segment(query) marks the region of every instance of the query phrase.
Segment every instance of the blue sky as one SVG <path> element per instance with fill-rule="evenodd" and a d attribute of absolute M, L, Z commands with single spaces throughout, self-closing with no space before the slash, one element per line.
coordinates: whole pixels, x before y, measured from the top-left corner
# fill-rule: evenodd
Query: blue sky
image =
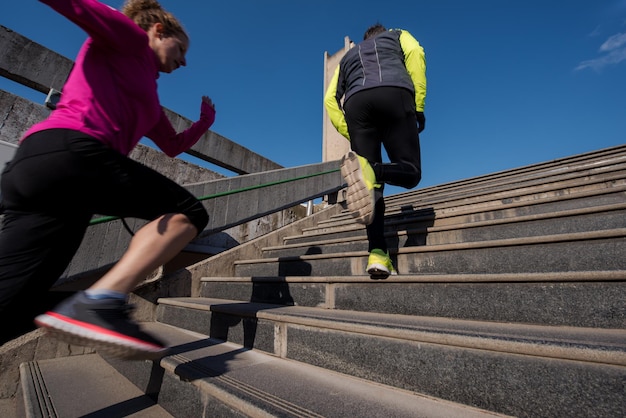
<path fill-rule="evenodd" d="M 425 112 L 427 123 L 422 136 L 423 179 L 418 187 L 425 187 L 614 146 L 626 142 L 626 0 L 567 1 L 509 0 L 370 1 L 232 0 L 217 2 L 161 0 L 161 4 L 180 19 L 192 37 L 187 67 L 159 79 L 161 104 L 191 119 L 197 119 L 201 94 L 208 94 L 217 106 L 217 118 L 212 130 L 288 168 L 321 161 L 323 104 L 323 51 L 333 54 L 343 47 L 345 35 L 358 42 L 366 28 L 377 21 L 390 28 L 405 28 L 418 39 L 426 51 L 428 88 Z M 0 24 L 73 59 L 86 34 L 43 4 L 33 0 L 22 0 L 2 9 Z M 0 78 L 0 89 L 21 92 L 18 88 Z M 109 5 L 120 7 L 123 0 L 106 0 Z"/>

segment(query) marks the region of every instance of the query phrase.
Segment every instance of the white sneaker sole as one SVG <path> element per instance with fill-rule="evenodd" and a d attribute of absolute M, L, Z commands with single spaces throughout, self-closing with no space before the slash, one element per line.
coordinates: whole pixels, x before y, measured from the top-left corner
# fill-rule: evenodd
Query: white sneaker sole
<path fill-rule="evenodd" d="M 384 279 L 391 275 L 397 275 L 397 272 L 395 270 L 389 271 L 386 266 L 381 264 L 375 263 L 367 266 L 366 272 L 374 279 Z"/>
<path fill-rule="evenodd" d="M 37 316 L 35 320 L 36 325 L 44 329 L 46 333 L 57 339 L 73 344 L 90 347 L 108 354 L 115 357 L 132 360 L 138 360 L 145 359 L 152 360 L 160 358 L 167 354 L 168 349 L 159 347 L 154 345 L 100 328 L 100 332 L 95 330 L 97 327 L 90 328 L 88 323 L 81 327 L 80 322 L 72 323 L 69 317 L 66 322 L 63 316 L 56 317 L 48 313 Z"/>
<path fill-rule="evenodd" d="M 348 184 L 346 198 L 347 210 L 354 217 L 356 222 L 366 225 L 372 224 L 374 214 L 375 196 L 373 191 L 368 190 L 366 183 L 363 176 L 356 152 L 350 151 L 342 158 L 341 165 L 341 174 Z"/>

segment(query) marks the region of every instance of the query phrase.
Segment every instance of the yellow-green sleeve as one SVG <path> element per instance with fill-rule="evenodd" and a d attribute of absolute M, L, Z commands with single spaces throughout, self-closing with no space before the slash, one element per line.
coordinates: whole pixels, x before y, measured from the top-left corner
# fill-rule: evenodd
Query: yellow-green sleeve
<path fill-rule="evenodd" d="M 419 43 L 409 32 L 402 30 L 399 38 L 401 47 L 405 56 L 405 65 L 414 85 L 415 91 L 416 110 L 422 112 L 424 111 L 426 92 L 426 63 L 424 51 Z"/>
<path fill-rule="evenodd" d="M 324 104 L 331 122 L 338 132 L 349 140 L 350 139 L 344 113 L 340 107 L 339 100 L 341 99 L 337 97 L 337 88 L 339 77 L 339 67 L 338 65 L 329 84 L 324 97 Z"/>

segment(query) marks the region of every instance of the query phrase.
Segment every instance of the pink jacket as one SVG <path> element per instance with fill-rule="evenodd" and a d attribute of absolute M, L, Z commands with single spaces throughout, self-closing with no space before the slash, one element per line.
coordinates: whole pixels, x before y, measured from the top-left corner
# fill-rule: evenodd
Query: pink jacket
<path fill-rule="evenodd" d="M 53 128 L 62 128 L 76 130 L 97 138 L 122 154 L 127 155 L 144 136 L 148 137 L 168 156 L 173 157 L 193 146 L 212 124 L 214 118 L 204 115 L 188 129 L 180 133 L 176 133 L 159 102 L 156 80 L 159 76 L 159 61 L 149 45 L 146 32 L 120 12 L 95 0 L 41 0 L 86 31 L 89 37 L 82 46 L 76 58 L 74 66 L 63 88 L 61 98 L 55 110 L 43 121 L 36 124 L 25 133 L 24 138 L 32 133 Z"/>

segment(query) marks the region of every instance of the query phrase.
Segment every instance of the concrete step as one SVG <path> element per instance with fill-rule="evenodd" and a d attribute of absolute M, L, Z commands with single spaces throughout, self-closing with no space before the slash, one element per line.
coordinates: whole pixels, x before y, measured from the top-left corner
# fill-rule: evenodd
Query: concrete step
<path fill-rule="evenodd" d="M 199 296 L 213 298 L 241 300 L 251 302 L 394 314 L 455 318 L 473 320 L 565 326 L 609 328 L 626 328 L 626 309 L 623 302 L 626 298 L 626 270 L 615 271 L 493 274 L 436 274 L 391 276 L 385 280 L 372 280 L 367 276 L 293 276 L 207 277 L 202 279 Z"/>
<path fill-rule="evenodd" d="M 442 195 L 427 199 L 417 191 L 402 194 L 402 200 L 394 202 L 386 198 L 387 209 L 385 215 L 406 217 L 413 214 L 422 215 L 423 210 L 430 210 L 438 216 L 448 216 L 504 209 L 519 208 L 544 202 L 548 203 L 592 196 L 598 196 L 626 191 L 626 173 L 622 172 L 618 175 L 598 179 L 586 178 L 581 182 L 571 183 L 549 183 L 541 187 L 529 187 L 512 189 L 505 192 L 491 193 L 454 195 L 446 196 Z M 351 220 L 350 214 L 342 213 L 320 224 L 321 227 L 333 226 Z M 608 204 L 599 201 L 586 199 L 581 202 L 594 205 Z M 620 201 L 624 201 L 623 193 Z"/>
<path fill-rule="evenodd" d="M 619 329 L 603 330 L 588 328 L 535 326 L 411 316 L 249 303 L 241 301 L 201 298 L 159 299 L 158 320 L 180 327 L 189 327 L 215 338 L 232 341 L 279 356 L 380 383 L 510 415 L 563 417 L 582 416 L 623 416 L 625 409 L 623 398 L 623 383 L 626 378 L 626 331 Z"/>
<path fill-rule="evenodd" d="M 606 175 L 610 177 L 620 177 L 619 172 L 623 172 L 626 157 L 623 153 L 608 159 L 604 158 L 597 160 L 588 160 L 575 164 L 564 164 L 560 166 L 551 166 L 545 170 L 541 168 L 526 172 L 524 169 L 512 170 L 431 187 L 409 191 L 390 197 L 389 201 L 400 206 L 403 200 L 411 200 L 413 195 L 419 195 L 422 200 L 429 202 L 433 199 L 437 201 L 445 201 L 452 197 L 463 195 L 474 198 L 490 194 L 523 188 L 531 188 L 552 187 L 551 183 L 574 184 L 587 182 L 592 178 L 599 179 Z"/>
<path fill-rule="evenodd" d="M 503 182 L 503 179 L 513 179 L 527 177 L 543 177 L 547 175 L 558 173 L 563 173 L 596 166 L 612 165 L 614 161 L 623 162 L 626 155 L 626 147 L 622 145 L 614 147 L 590 152 L 525 166 L 518 167 L 501 171 L 432 186 L 426 188 L 436 193 L 450 189 L 466 187 L 478 183 Z"/>
<path fill-rule="evenodd" d="M 532 179 L 527 178 L 517 181 L 508 180 L 501 183 L 477 183 L 469 187 L 457 187 L 444 191 L 440 190 L 436 193 L 422 193 L 417 190 L 409 191 L 405 194 L 401 194 L 390 201 L 395 205 L 402 205 L 403 201 L 413 200 L 414 195 L 419 194 L 421 200 L 430 204 L 435 203 L 452 202 L 467 199 L 471 202 L 484 200 L 491 196 L 514 196 L 520 193 L 526 194 L 532 190 L 540 190 L 547 192 L 560 189 L 565 190 L 570 189 L 575 191 L 580 188 L 586 189 L 604 187 L 603 184 L 617 179 L 623 179 L 626 165 L 623 161 L 618 164 L 612 164 L 587 170 L 564 174 L 554 175 L 542 175 Z"/>
<path fill-rule="evenodd" d="M 618 205 L 626 203 L 626 186 L 593 190 L 582 193 L 564 195 L 538 196 L 532 201 L 507 201 L 496 207 L 488 209 L 471 205 L 453 210 L 442 208 L 438 209 L 433 207 L 429 208 L 415 209 L 412 204 L 407 207 L 391 208 L 386 211 L 385 222 L 386 228 L 391 229 L 430 226 L 440 226 L 496 219 L 514 218 L 520 216 L 538 215 L 604 206 Z M 358 229 L 365 229 L 360 225 L 356 224 L 351 216 L 347 214 L 339 214 L 329 219 L 303 231 L 303 235 L 317 235 L 327 233 L 335 233 L 348 232 Z M 287 237 L 286 242 L 290 241 L 293 237 Z"/>
<path fill-rule="evenodd" d="M 388 225 L 385 234 L 389 248 L 399 248 L 413 246 L 438 245 L 546 235 L 585 232 L 618 228 L 626 228 L 626 203 L 614 205 L 563 211 L 544 214 L 520 216 L 512 218 L 504 218 L 450 225 L 409 227 L 401 224 Z M 351 251 L 363 251 L 369 249 L 365 229 L 361 226 L 360 228 L 342 229 L 338 232 L 312 235 L 303 235 L 285 240 L 285 245 L 267 247 L 263 248 L 263 257 L 284 257 L 311 254 L 326 254 Z"/>
<path fill-rule="evenodd" d="M 472 407 L 373 382 L 289 359 L 281 358 L 245 348 L 240 345 L 209 338 L 204 334 L 194 333 L 159 323 L 149 323 L 144 326 L 149 331 L 159 335 L 172 346 L 171 354 L 162 359 L 159 364 L 150 362 L 131 362 L 110 358 L 105 359 L 142 390 L 147 391 L 152 387 L 160 388 L 157 401 L 175 417 L 357 417 L 481 417 L 502 415 Z"/>
<path fill-rule="evenodd" d="M 449 274 L 526 273 L 576 271 L 626 270 L 626 257 L 623 257 L 626 240 L 626 227 L 618 229 L 483 241 L 438 245 L 404 247 L 390 251 L 399 274 Z M 368 256 L 367 251 L 351 251 L 349 252 L 242 260 L 234 261 L 236 276 L 341 276 L 364 275 Z"/>
<path fill-rule="evenodd" d="M 24 402 L 18 402 L 18 417 L 34 418 L 59 417 L 65 418 L 84 417 L 103 417 L 171 418 L 170 414 L 157 404 L 151 396 L 145 394 L 96 354 L 86 354 L 24 363 L 20 364 L 21 386 Z"/>

